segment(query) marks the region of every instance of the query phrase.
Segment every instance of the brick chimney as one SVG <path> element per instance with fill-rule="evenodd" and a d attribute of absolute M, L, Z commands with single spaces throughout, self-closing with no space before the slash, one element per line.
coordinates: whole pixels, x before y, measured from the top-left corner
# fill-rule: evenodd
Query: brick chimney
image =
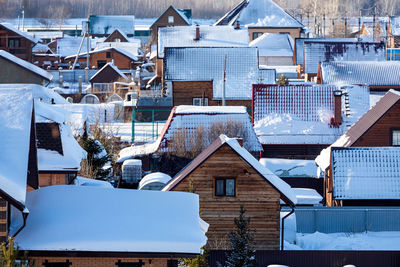
<path fill-rule="evenodd" d="M 200 40 L 200 29 L 199 25 L 196 25 L 196 29 L 195 36 L 194 40 L 196 41 Z"/>
<path fill-rule="evenodd" d="M 234 29 L 240 29 L 240 24 L 239 20 L 237 20 L 235 25 Z"/>
<path fill-rule="evenodd" d="M 341 90 L 335 90 L 334 93 L 334 109 L 333 126 L 335 127 L 339 127 L 342 123 L 342 94 Z"/>

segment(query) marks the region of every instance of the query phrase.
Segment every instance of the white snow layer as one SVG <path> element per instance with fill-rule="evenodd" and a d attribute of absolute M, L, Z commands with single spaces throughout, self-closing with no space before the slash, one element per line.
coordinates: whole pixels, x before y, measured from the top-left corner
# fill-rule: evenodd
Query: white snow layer
<path fill-rule="evenodd" d="M 33 101 L 32 90 L 28 88 L 2 88 L 0 91 L 0 152 L 0 189 L 17 201 L 24 205 L 26 196 L 28 161 L 30 138 L 30 131 L 33 106 Z"/>
<path fill-rule="evenodd" d="M 90 186 L 108 188 L 113 188 L 113 187 L 109 182 L 105 181 L 88 178 L 77 176 L 74 180 L 74 184 L 77 186 Z"/>
<path fill-rule="evenodd" d="M 400 232 L 394 232 L 374 232 L 352 233 L 334 233 L 328 234 L 317 232 L 310 234 L 306 234 L 298 233 L 296 236 L 296 245 L 292 244 L 285 244 L 285 250 L 296 250 L 300 249 L 307 250 L 388 250 L 386 251 L 400 250 Z"/>
<path fill-rule="evenodd" d="M 290 34 L 283 34 L 275 33 L 277 34 L 269 33 L 264 33 L 262 36 L 252 41 L 249 45 L 251 47 L 257 47 L 259 51 L 259 57 L 293 57 L 294 42 Z"/>
<path fill-rule="evenodd" d="M 318 177 L 317 169 L 318 169 L 314 161 L 315 160 L 296 160 L 276 158 L 262 158 L 258 161 L 264 166 L 274 172 L 277 176 L 282 177 L 311 177 L 315 178 Z"/>
<path fill-rule="evenodd" d="M 16 237 L 16 242 L 22 250 L 64 251 L 68 250 L 81 251 L 147 252 L 159 253 L 200 253 L 202 246 L 206 244 L 207 238 L 201 228 L 199 213 L 199 198 L 196 194 L 177 192 L 142 191 L 85 186 L 50 186 L 27 193 L 27 206 L 30 211 L 26 226 Z M 14 211 L 12 221 L 12 229 L 16 229 L 23 221 Z"/>
<path fill-rule="evenodd" d="M 166 184 L 172 179 L 171 176 L 168 175 L 160 172 L 156 172 L 147 175 L 143 177 L 139 183 L 139 189 L 140 189 L 147 185 L 151 183 L 161 183 Z"/>

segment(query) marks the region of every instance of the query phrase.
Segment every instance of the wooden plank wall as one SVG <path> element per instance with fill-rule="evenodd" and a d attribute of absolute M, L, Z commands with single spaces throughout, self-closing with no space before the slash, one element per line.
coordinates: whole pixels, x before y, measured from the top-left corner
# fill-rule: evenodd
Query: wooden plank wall
<path fill-rule="evenodd" d="M 7 219 L 8 221 L 7 214 L 7 201 L 6 201 L 0 197 L 0 242 L 2 242 L 6 240 L 8 234 Z"/>
<path fill-rule="evenodd" d="M 255 236 L 255 249 L 279 249 L 280 231 L 280 194 L 262 177 L 251 167 L 245 162 L 228 146 L 224 145 L 220 149 L 201 165 L 175 188 L 174 191 L 187 191 L 190 181 L 192 180 L 195 188 L 195 192 L 200 196 L 200 215 L 203 220 L 210 224 L 207 234 L 209 249 L 229 249 L 229 243 L 227 235 L 234 227 L 234 218 L 239 217 L 240 206 L 243 205 L 246 210 L 246 216 L 251 218 L 251 228 L 256 229 Z M 214 182 L 216 177 L 221 178 L 227 178 L 231 177 L 236 178 L 236 197 L 216 197 L 214 193 Z"/>

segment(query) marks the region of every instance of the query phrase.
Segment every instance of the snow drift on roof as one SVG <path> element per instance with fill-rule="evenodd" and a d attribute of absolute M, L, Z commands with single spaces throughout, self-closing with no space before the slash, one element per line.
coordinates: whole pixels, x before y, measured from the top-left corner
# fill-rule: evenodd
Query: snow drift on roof
<path fill-rule="evenodd" d="M 248 46 L 249 40 L 248 30 L 246 28 L 236 29 L 231 26 L 218 26 L 220 27 L 206 25 L 198 26 L 200 30 L 200 40 L 193 40 L 196 36 L 196 26 L 186 26 L 164 27 L 159 29 L 158 34 L 158 57 L 163 58 L 164 56 L 164 48 L 169 47 L 169 48 L 174 47 L 244 47 Z"/>
<path fill-rule="evenodd" d="M 394 147 L 362 147 L 338 148 L 332 147 L 332 159 L 333 195 L 335 199 L 400 199 L 400 148 Z"/>
<path fill-rule="evenodd" d="M 16 64 L 40 76 L 49 81 L 53 78 L 51 74 L 48 72 L 34 65 L 29 62 L 19 58 L 11 54 L 4 50 L 0 50 L 0 57 L 2 57 L 7 60 Z"/>
<path fill-rule="evenodd" d="M 272 158 L 262 158 L 258 161 L 264 166 L 273 172 L 279 177 L 285 177 L 283 178 L 292 177 L 310 177 L 317 178 L 317 167 L 315 164 L 314 160 L 294 160 L 290 159 Z"/>
<path fill-rule="evenodd" d="M 322 75 L 322 79 L 325 84 L 362 84 L 378 86 L 400 86 L 400 62 L 396 61 L 382 61 L 378 62 L 374 61 L 343 61 L 339 62 L 325 62 L 321 64 Z"/>
<path fill-rule="evenodd" d="M 199 199 L 197 195 L 188 193 L 129 190 L 86 186 L 50 186 L 27 193 L 27 206 L 31 211 L 25 228 L 17 235 L 16 240 L 21 250 L 69 251 L 138 252 L 161 253 L 200 253 L 201 247 L 205 244 L 207 239 L 200 227 L 199 206 Z M 21 223 L 20 218 L 15 216 L 12 220 L 12 230 L 19 228 Z M 118 226 L 114 227 L 117 219 Z M 133 205 L 133 203 L 140 203 L 140 205 Z"/>
<path fill-rule="evenodd" d="M 32 92 L 34 100 L 35 99 L 43 101 L 44 103 L 51 104 L 52 102 L 56 104 L 70 104 L 62 96 L 53 90 L 43 86 L 35 84 L 0 84 L 0 90 L 4 89 L 25 88 L 29 88 Z"/>
<path fill-rule="evenodd" d="M 74 184 L 77 186 L 89 186 L 107 188 L 113 188 L 113 187 L 109 182 L 105 181 L 88 178 L 77 176 L 74 180 Z"/>
<path fill-rule="evenodd" d="M 4 192 L 20 204 L 25 205 L 27 183 L 28 161 L 30 138 L 30 131 L 33 106 L 33 101 L 32 90 L 29 88 L 2 88 L 0 91 L 0 141 L 0 163 L 0 190 Z"/>
<path fill-rule="evenodd" d="M 246 107 L 242 106 L 200 106 L 180 105 L 181 106 L 177 106 L 175 110 L 175 114 L 228 114 L 236 113 L 239 114 L 247 114 L 247 110 Z"/>
<path fill-rule="evenodd" d="M 239 15 L 237 19 L 231 21 L 231 26 L 237 20 L 243 25 L 250 27 L 254 27 L 289 28 L 300 28 L 304 27 L 304 26 L 275 3 L 271 0 L 249 0 L 247 5 L 243 8 Z"/>
<path fill-rule="evenodd" d="M 147 175 L 143 177 L 139 183 L 139 190 L 140 190 L 147 185 L 151 183 L 158 183 L 167 184 L 172 178 L 168 175 L 160 172 L 156 172 Z"/>
<path fill-rule="evenodd" d="M 257 47 L 259 51 L 259 57 L 293 57 L 293 40 L 290 34 L 282 34 L 264 33 L 263 35 L 252 41 L 249 45 L 251 47 Z"/>

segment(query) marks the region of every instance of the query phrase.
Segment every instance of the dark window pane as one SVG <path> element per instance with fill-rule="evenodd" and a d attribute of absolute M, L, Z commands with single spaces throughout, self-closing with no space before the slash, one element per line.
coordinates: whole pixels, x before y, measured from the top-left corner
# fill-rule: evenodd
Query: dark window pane
<path fill-rule="evenodd" d="M 222 179 L 217 179 L 215 183 L 216 188 L 215 192 L 216 196 L 223 196 L 225 195 L 224 184 L 224 180 Z"/>
<path fill-rule="evenodd" d="M 233 179 L 226 179 L 226 196 L 235 196 L 235 180 Z"/>
<path fill-rule="evenodd" d="M 400 146 L 400 130 L 393 130 L 392 135 L 392 145 L 395 146 Z"/>

